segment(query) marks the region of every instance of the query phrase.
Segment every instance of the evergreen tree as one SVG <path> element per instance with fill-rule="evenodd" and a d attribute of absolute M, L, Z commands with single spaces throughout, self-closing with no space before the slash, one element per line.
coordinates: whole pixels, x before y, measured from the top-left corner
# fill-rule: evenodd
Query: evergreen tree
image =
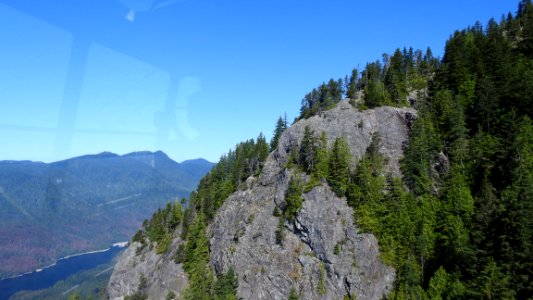
<path fill-rule="evenodd" d="M 364 91 L 364 101 L 365 105 L 369 108 L 373 108 L 379 106 L 387 104 L 390 102 L 390 97 L 387 91 L 386 91 L 384 83 L 380 80 L 376 80 L 374 81 L 370 81 L 366 87 Z"/>
<path fill-rule="evenodd" d="M 278 142 L 280 137 L 283 132 L 287 127 L 286 118 L 285 120 L 280 116 L 277 121 L 276 124 L 274 131 L 274 134 L 271 140 L 270 145 L 270 151 L 272 151 L 277 148 Z"/>
<path fill-rule="evenodd" d="M 350 176 L 350 162 L 351 156 L 349 146 L 344 138 L 337 138 L 334 143 L 329 159 L 329 167 L 328 182 L 332 188 L 338 196 L 342 196 L 346 193 Z"/>
<path fill-rule="evenodd" d="M 350 77 L 347 81 L 346 88 L 346 97 L 352 100 L 357 98 L 357 89 L 358 73 L 357 69 L 353 69 L 351 73 Z"/>
<path fill-rule="evenodd" d="M 301 207 L 303 202 L 302 193 L 303 189 L 303 185 L 301 181 L 298 177 L 291 177 L 287 191 L 285 196 L 286 204 L 284 211 L 284 215 L 289 221 L 293 221 L 298 211 Z"/>
<path fill-rule="evenodd" d="M 256 173 L 257 173 L 261 170 L 263 166 L 263 162 L 267 159 L 269 152 L 269 147 L 266 141 L 266 139 L 262 133 L 261 132 L 257 138 L 256 147 L 256 157 L 258 166 L 256 168 Z M 257 175 L 259 174 L 254 174 Z"/>
<path fill-rule="evenodd" d="M 334 107 L 338 102 L 342 100 L 342 97 L 345 92 L 343 88 L 343 84 L 342 79 L 334 80 L 335 79 L 330 79 L 327 84 L 323 83 L 309 93 L 304 96 L 301 103 L 300 114 L 300 118 L 307 118 L 317 114 L 319 114 L 323 111 L 328 110 Z"/>
<path fill-rule="evenodd" d="M 407 93 L 407 83 L 408 63 L 410 66 L 410 60 L 399 50 L 401 49 L 397 49 L 394 53 L 390 58 L 389 65 L 385 72 L 384 83 L 393 103 L 397 105 L 405 105 Z"/>
<path fill-rule="evenodd" d="M 408 146 L 404 154 L 405 158 L 402 164 L 402 171 L 406 184 L 415 195 L 421 195 L 433 192 L 435 176 L 432 166 L 435 162 L 435 154 L 439 152 L 439 140 L 433 122 L 431 114 L 427 111 L 421 108 L 418 118 L 414 123 L 411 130 Z"/>
<path fill-rule="evenodd" d="M 292 288 L 291 288 L 288 298 L 288 300 L 299 300 L 299 297 L 296 291 L 296 289 Z"/>
<path fill-rule="evenodd" d="M 381 173 L 381 161 L 377 161 L 377 159 L 367 155 L 358 162 L 355 173 L 349 187 L 347 196 L 349 204 L 355 207 L 358 205 L 365 203 L 371 203 L 375 204 L 379 203 L 382 198 L 382 191 L 385 186 L 384 183 L 384 178 Z"/>
<path fill-rule="evenodd" d="M 207 263 L 209 256 L 208 240 L 205 232 L 206 226 L 205 222 L 205 218 L 201 212 L 196 217 L 193 224 L 190 227 L 189 231 L 187 235 L 187 239 L 185 249 L 185 261 L 183 264 L 184 269 L 189 273 L 193 271 L 196 266 L 202 264 Z"/>
<path fill-rule="evenodd" d="M 205 232 L 206 228 L 205 222 L 205 218 L 201 212 L 196 217 L 188 233 L 185 248 L 185 260 L 183 264 L 183 268 L 189 274 L 189 285 L 184 292 L 184 299 L 190 300 L 195 299 L 200 299 L 204 300 L 212 299 L 211 291 L 214 284 L 214 277 L 212 271 L 208 268 L 209 254 L 209 242 Z"/>
<path fill-rule="evenodd" d="M 226 273 L 219 275 L 217 279 L 215 284 L 214 291 L 215 299 L 218 300 L 218 299 L 223 300 L 237 299 L 238 279 L 233 268 L 234 267 L 230 267 Z"/>
<path fill-rule="evenodd" d="M 321 180 L 326 178 L 328 175 L 328 160 L 327 137 L 325 132 L 322 132 L 320 139 L 316 148 L 316 152 L 315 159 L 313 174 L 316 178 Z"/>
<path fill-rule="evenodd" d="M 316 144 L 313 130 L 307 125 L 304 130 L 304 134 L 300 145 L 299 156 L 299 165 L 303 168 L 306 173 L 310 174 L 315 168 L 316 153 L 317 149 L 315 144 Z"/>
<path fill-rule="evenodd" d="M 533 282 L 529 279 L 533 277 L 533 168 L 533 126 L 531 121 L 528 117 L 524 117 L 522 121 L 513 146 L 516 166 L 513 171 L 513 183 L 503 191 L 503 200 L 506 205 L 506 210 L 502 213 L 501 224 L 501 252 L 503 267 L 507 274 L 520 274 L 520 276 L 513 276 L 510 278 L 511 286 L 517 293 L 517 298 L 523 298 L 533 294 Z"/>
<path fill-rule="evenodd" d="M 488 262 L 483 268 L 482 271 L 478 274 L 474 280 L 474 285 L 467 291 L 472 298 L 496 300 L 497 299 L 516 299 L 515 292 L 510 287 L 510 278 L 501 272 L 501 268 L 490 258 Z"/>
<path fill-rule="evenodd" d="M 175 229 L 181 221 L 183 217 L 183 210 L 182 206 L 179 202 L 175 202 L 173 206 L 172 207 L 172 217 L 171 221 L 170 226 L 171 229 Z"/>

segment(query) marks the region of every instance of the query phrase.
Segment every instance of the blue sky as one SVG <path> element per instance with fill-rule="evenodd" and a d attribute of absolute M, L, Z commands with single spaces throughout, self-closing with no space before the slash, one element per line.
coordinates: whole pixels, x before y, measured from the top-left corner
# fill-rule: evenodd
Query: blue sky
<path fill-rule="evenodd" d="M 275 0 L 265 1 L 183 0 L 0 0 L 0 141 L 0 160 L 34 160 L 50 162 L 80 155 L 108 151 L 121 154 L 143 150 L 162 150 L 178 161 L 200 157 L 215 161 L 238 142 L 255 137 L 262 131 L 269 139 L 277 117 L 287 112 L 290 121 L 297 116 L 301 99 L 311 89 L 330 78 L 344 77 L 353 68 L 381 58 L 383 52 L 392 52 L 396 47 L 431 48 L 435 55 L 442 56 L 445 41 L 454 31 L 473 24 L 477 19 L 484 25 L 492 16 L 498 21 L 502 15 L 516 11 L 518 1 L 489 0 L 437 1 Z"/>

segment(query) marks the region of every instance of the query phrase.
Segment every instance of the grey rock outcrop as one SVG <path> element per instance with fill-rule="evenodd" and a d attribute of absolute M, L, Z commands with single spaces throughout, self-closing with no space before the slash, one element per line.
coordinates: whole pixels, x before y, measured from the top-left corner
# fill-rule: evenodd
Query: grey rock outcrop
<path fill-rule="evenodd" d="M 143 249 L 137 255 L 137 250 L 141 245 L 137 242 L 130 244 L 126 250 L 119 258 L 115 266 L 108 285 L 107 291 L 110 299 L 118 300 L 135 293 L 138 291 L 141 275 L 146 278 L 146 284 L 145 292 L 150 300 L 164 299 L 170 290 L 179 296 L 183 288 L 187 286 L 188 282 L 187 275 L 183 270 L 181 265 L 174 263 L 173 257 L 177 248 L 181 240 L 175 239 L 172 247 L 172 251 L 164 255 L 160 255 L 156 254 L 154 249 L 151 250 L 147 247 Z"/>
<path fill-rule="evenodd" d="M 281 208 L 285 207 L 285 194 L 294 172 L 285 168 L 291 149 L 298 146 L 303 136 L 304 128 L 308 125 L 318 137 L 322 132 L 326 133 L 330 148 L 337 137 L 345 137 L 351 149 L 354 167 L 366 151 L 376 133 L 380 136 L 379 150 L 385 157 L 385 170 L 394 176 L 400 176 L 399 161 L 403 153 L 403 145 L 407 141 L 410 123 L 416 115 L 416 111 L 406 108 L 381 107 L 371 110 L 359 111 L 343 100 L 333 109 L 307 119 L 298 121 L 282 134 L 276 151 L 270 154 L 259 177 L 251 177 L 223 203 L 208 229 L 210 240 L 210 265 L 218 272 L 224 272 L 233 267 L 239 279 L 238 296 L 244 299 L 286 299 L 291 289 L 296 289 L 301 299 L 341 299 L 346 295 L 352 295 L 359 299 L 380 299 L 391 291 L 396 275 L 394 269 L 382 263 L 376 238 L 371 234 L 360 232 L 353 219 L 354 213 L 343 198 L 337 197 L 324 182 L 303 194 L 304 201 L 293 222 L 284 222 L 285 237 L 280 245 L 276 240 L 279 218 L 273 215 L 275 207 Z M 187 277 L 179 265 L 174 264 L 172 256 L 181 240 L 175 239 L 170 255 L 159 256 L 145 248 L 140 256 L 135 255 L 137 245 L 132 245 L 120 259 L 113 273 L 108 289 L 111 298 L 133 294 L 137 289 L 141 273 L 148 279 L 148 288 L 150 299 L 161 299 L 169 289 L 178 293 L 187 285 Z M 304 180 L 308 179 L 306 175 L 299 174 Z"/>
<path fill-rule="evenodd" d="M 376 238 L 370 234 L 361 233 L 354 224 L 352 209 L 348 206 L 345 199 L 337 197 L 325 183 L 303 194 L 304 202 L 293 223 L 285 223 L 285 238 L 281 245 L 276 244 L 277 217 L 273 216 L 274 206 L 285 207 L 285 193 L 292 172 L 283 169 L 292 147 L 298 146 L 303 136 L 304 129 L 307 125 L 318 135 L 325 131 L 330 147 L 336 137 L 345 137 L 351 149 L 355 164 L 364 154 L 375 132 L 381 137 L 379 150 L 386 158 L 386 170 L 395 177 L 400 175 L 398 159 L 402 156 L 402 147 L 408 136 L 408 120 L 415 114 L 415 110 L 384 107 L 359 112 L 344 101 L 334 109 L 298 122 L 285 131 L 279 141 L 278 148 L 267 160 L 261 176 L 247 184 L 247 189 L 235 193 L 228 198 L 219 210 L 211 227 L 211 265 L 220 273 L 233 266 L 239 278 L 238 296 L 244 299 L 286 299 L 291 288 L 295 288 L 302 299 L 341 299 L 346 295 L 354 295 L 358 299 L 380 299 L 392 289 L 396 271 L 381 262 Z"/>
<path fill-rule="evenodd" d="M 380 152 L 387 158 L 386 171 L 395 176 L 400 176 L 398 160 L 403 154 L 403 144 L 408 140 L 409 126 L 417 112 L 413 109 L 407 108 L 381 107 L 360 111 L 354 108 L 346 101 L 342 101 L 333 109 L 307 119 L 296 122 L 281 136 L 275 157 L 281 165 L 285 163 L 288 157 L 291 147 L 301 141 L 305 127 L 309 126 L 318 137 L 324 131 L 328 138 L 328 145 L 331 147 L 336 137 L 345 137 L 351 149 L 352 155 L 355 159 L 353 163 L 357 162 L 365 153 L 372 140 L 372 134 L 377 133 L 380 138 Z"/>

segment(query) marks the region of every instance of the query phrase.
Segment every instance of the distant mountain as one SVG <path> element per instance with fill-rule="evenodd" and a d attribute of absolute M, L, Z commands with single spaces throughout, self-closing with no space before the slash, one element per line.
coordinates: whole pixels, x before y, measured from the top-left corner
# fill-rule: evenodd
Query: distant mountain
<path fill-rule="evenodd" d="M 213 168 L 214 164 L 202 158 L 197 158 L 199 159 L 194 159 L 185 161 L 181 163 L 182 167 L 187 170 L 188 170 L 189 174 L 190 174 L 195 177 L 202 177 Z"/>
<path fill-rule="evenodd" d="M 88 155 L 51 163 L 24 161 L 0 161 L 0 278 L 32 270 L 53 263 L 57 258 L 76 253 L 104 248 L 117 241 L 128 240 L 144 219 L 148 218 L 155 210 L 169 202 L 185 197 L 194 189 L 203 175 L 214 165 L 203 159 L 178 163 L 169 158 L 164 152 L 136 152 L 121 156 L 107 152 L 94 155 Z"/>
<path fill-rule="evenodd" d="M 144 152 L 135 152 L 125 155 L 124 157 L 138 161 L 157 169 L 162 174 L 168 178 L 173 179 L 182 183 L 183 187 L 192 190 L 196 188 L 199 178 L 203 177 L 215 164 L 202 158 L 183 161 L 182 163 L 178 163 L 172 160 L 162 151 L 153 152 L 142 151 Z"/>

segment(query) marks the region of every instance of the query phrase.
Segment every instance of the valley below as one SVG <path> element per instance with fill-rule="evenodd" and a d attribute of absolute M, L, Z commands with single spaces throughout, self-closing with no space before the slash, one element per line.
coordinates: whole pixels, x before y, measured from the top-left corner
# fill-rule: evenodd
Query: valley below
<path fill-rule="evenodd" d="M 10 277 L 29 272 L 54 264 L 59 258 L 106 248 L 118 241 L 127 241 L 139 227 L 153 212 L 171 202 L 186 198 L 196 185 L 203 174 L 211 168 L 212 164 L 204 160 L 187 161 L 180 164 L 172 160 L 162 152 L 137 152 L 121 156 L 110 153 L 84 156 L 49 164 L 25 161 L 0 161 L 0 278 Z"/>
<path fill-rule="evenodd" d="M 93 251 L 59 259 L 57 262 L 52 265 L 24 274 L 6 279 L 0 280 L 0 300 L 15 299 L 67 299 L 71 293 L 82 291 L 84 292 L 91 293 L 100 288 L 104 290 L 112 270 L 115 263 L 115 259 L 122 251 L 125 244 L 120 242 L 119 244 L 102 250 Z"/>

